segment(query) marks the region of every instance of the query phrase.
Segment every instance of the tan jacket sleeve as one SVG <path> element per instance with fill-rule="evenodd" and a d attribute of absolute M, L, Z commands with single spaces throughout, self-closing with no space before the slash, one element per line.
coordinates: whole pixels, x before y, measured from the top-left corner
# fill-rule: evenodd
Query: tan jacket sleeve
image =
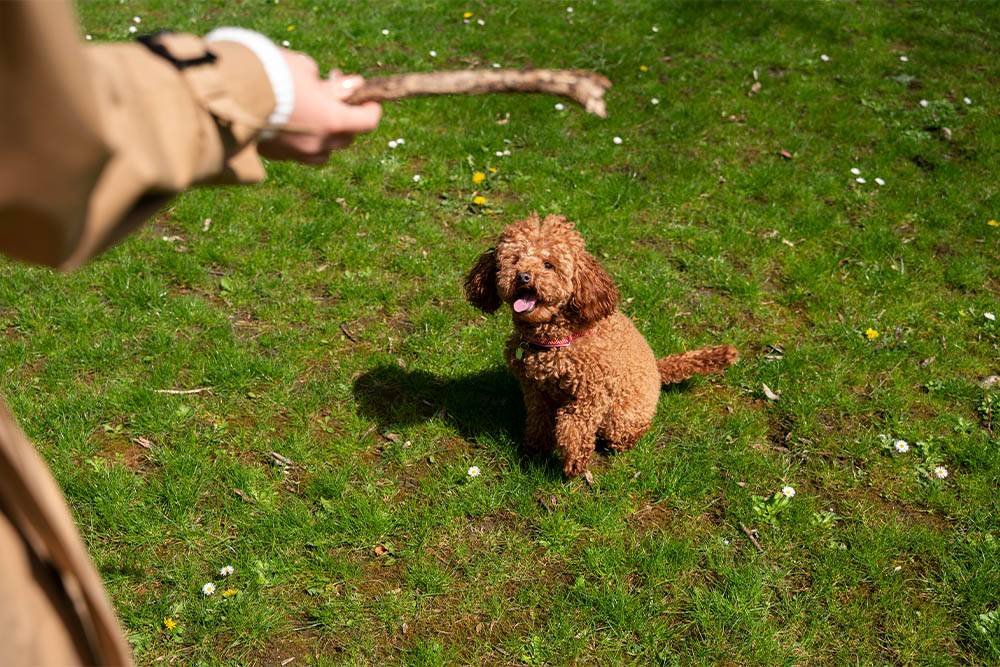
<path fill-rule="evenodd" d="M 256 182 L 264 176 L 254 140 L 275 105 L 270 83 L 256 56 L 240 44 L 214 41 L 209 49 L 217 56 L 216 62 L 179 70 L 138 43 L 82 46 L 70 6 L 59 2 L 0 2 L 0 183 L 0 252 L 29 261 L 71 270 L 120 239 L 160 208 L 171 196 L 194 184 Z M 201 39 L 188 35 L 171 35 L 170 50 L 175 55 L 203 54 L 207 48 Z"/>

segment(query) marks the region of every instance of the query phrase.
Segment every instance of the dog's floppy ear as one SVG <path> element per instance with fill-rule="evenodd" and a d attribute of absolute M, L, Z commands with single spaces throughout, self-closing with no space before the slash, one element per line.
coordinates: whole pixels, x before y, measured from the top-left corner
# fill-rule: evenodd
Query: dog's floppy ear
<path fill-rule="evenodd" d="M 567 307 L 568 313 L 572 319 L 582 323 L 596 322 L 610 315 L 616 310 L 619 298 L 618 290 L 610 276 L 590 253 L 583 251 L 579 258 L 574 278 L 574 290 Z"/>
<path fill-rule="evenodd" d="M 493 313 L 500 307 L 501 303 L 496 284 L 498 270 L 495 249 L 491 248 L 480 256 L 466 277 L 464 285 L 466 297 L 471 304 L 487 313 Z"/>

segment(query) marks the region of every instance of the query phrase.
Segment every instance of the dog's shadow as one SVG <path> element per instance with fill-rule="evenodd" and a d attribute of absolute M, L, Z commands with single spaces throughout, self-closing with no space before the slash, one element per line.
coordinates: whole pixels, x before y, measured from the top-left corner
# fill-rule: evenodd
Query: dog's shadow
<path fill-rule="evenodd" d="M 406 370 L 394 365 L 385 364 L 374 368 L 357 377 L 353 386 L 353 395 L 362 415 L 376 422 L 381 432 L 403 429 L 438 417 L 457 430 L 464 439 L 482 444 L 493 443 L 512 452 L 522 465 L 549 467 L 548 461 L 527 461 L 517 450 L 522 439 L 525 414 L 519 387 L 507 369 L 501 366 L 458 377 L 443 377 L 421 370 Z"/>

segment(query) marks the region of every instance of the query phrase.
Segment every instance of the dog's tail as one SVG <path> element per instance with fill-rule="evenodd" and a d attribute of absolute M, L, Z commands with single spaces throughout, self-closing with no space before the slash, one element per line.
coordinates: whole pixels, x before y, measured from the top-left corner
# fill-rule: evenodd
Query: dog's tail
<path fill-rule="evenodd" d="M 677 383 L 697 374 L 706 374 L 723 370 L 738 360 L 739 354 L 735 347 L 726 345 L 698 349 L 667 356 L 657 360 L 657 366 L 663 384 Z"/>

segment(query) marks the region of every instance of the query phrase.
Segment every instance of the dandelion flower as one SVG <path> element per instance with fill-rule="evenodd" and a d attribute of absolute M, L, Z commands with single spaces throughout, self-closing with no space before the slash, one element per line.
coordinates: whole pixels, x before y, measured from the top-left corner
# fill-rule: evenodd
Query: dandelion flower
<path fill-rule="evenodd" d="M 565 105 L 562 103 L 556 103 L 554 106 L 555 110 L 559 111 L 563 111 L 565 109 Z"/>
<path fill-rule="evenodd" d="M 655 98 L 651 98 L 650 103 L 655 106 L 656 104 L 657 106 L 660 102 L 659 98 L 653 97 Z"/>
<path fill-rule="evenodd" d="M 480 171 L 476 171 L 472 176 L 472 182 L 475 184 L 481 184 L 486 178 L 486 174 Z"/>
<path fill-rule="evenodd" d="M 864 333 L 868 340 L 873 341 L 879 337 L 880 333 L 876 330 L 872 328 L 868 328 Z"/>
<path fill-rule="evenodd" d="M 227 577 L 233 574 L 236 571 L 232 565 L 226 565 L 220 569 L 219 573 L 221 577 Z"/>
<path fill-rule="evenodd" d="M 473 198 L 472 203 L 478 206 L 485 206 L 487 202 L 486 196 L 478 195 Z"/>
<path fill-rule="evenodd" d="M 987 320 L 992 321 L 996 321 L 996 315 L 992 312 L 984 312 L 984 316 Z"/>
<path fill-rule="evenodd" d="M 169 617 L 165 617 L 163 620 L 163 624 L 167 631 L 172 631 L 178 626 L 175 620 Z"/>
<path fill-rule="evenodd" d="M 216 587 L 214 583 L 208 582 L 202 586 L 201 591 L 203 595 L 208 596 L 213 595 L 216 591 Z"/>
<path fill-rule="evenodd" d="M 488 167 L 488 171 L 492 174 L 493 174 L 497 173 L 498 169 L 495 167 Z"/>
<path fill-rule="evenodd" d="M 786 485 L 781 490 L 781 494 L 787 498 L 791 498 L 795 496 L 796 491 L 792 486 Z"/>
<path fill-rule="evenodd" d="M 993 227 L 1000 227 L 1000 221 L 998 221 L 994 219 L 991 219 L 987 221 L 987 225 Z"/>
<path fill-rule="evenodd" d="M 923 99 L 918 102 L 920 106 L 925 108 L 929 106 L 929 101 L 925 99 Z"/>
<path fill-rule="evenodd" d="M 885 180 L 880 177 L 878 177 L 874 179 L 876 184 L 880 186 L 884 186 L 885 184 Z"/>
<path fill-rule="evenodd" d="M 894 440 L 893 446 L 896 452 L 901 453 L 905 453 L 909 451 L 910 447 L 906 441 L 901 439 Z"/>
<path fill-rule="evenodd" d="M 616 145 L 620 145 L 624 142 L 620 136 L 615 136 L 613 139 L 613 143 Z"/>
<path fill-rule="evenodd" d="M 463 13 L 463 19 L 470 19 L 474 14 L 474 13 L 470 11 L 467 11 Z"/>
<path fill-rule="evenodd" d="M 944 466 L 936 466 L 934 469 L 934 475 L 939 479 L 945 479 L 949 473 L 948 469 Z"/>
<path fill-rule="evenodd" d="M 649 69 L 650 68 L 646 65 L 640 65 L 639 69 L 643 72 L 647 72 Z"/>
<path fill-rule="evenodd" d="M 414 174 L 412 178 L 413 182 L 418 183 L 420 182 L 422 178 L 420 174 Z"/>
<path fill-rule="evenodd" d="M 238 593 L 237 589 L 233 588 L 228 588 L 223 590 L 221 594 L 224 598 L 230 598 L 234 596 Z"/>
<path fill-rule="evenodd" d="M 826 54 L 821 54 L 820 59 L 824 62 L 828 62 L 830 59 L 830 57 Z"/>
<path fill-rule="evenodd" d="M 472 466 L 468 469 L 467 473 L 470 478 L 474 478 L 481 475 L 481 469 L 477 466 Z"/>

